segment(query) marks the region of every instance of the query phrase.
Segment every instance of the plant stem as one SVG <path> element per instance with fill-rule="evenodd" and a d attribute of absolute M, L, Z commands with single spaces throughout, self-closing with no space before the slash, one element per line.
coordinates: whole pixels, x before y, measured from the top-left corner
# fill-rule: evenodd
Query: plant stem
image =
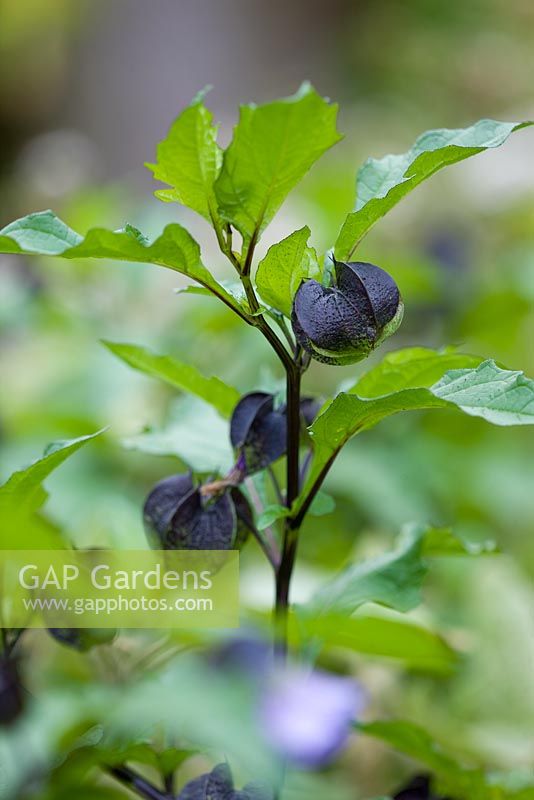
<path fill-rule="evenodd" d="M 241 279 L 251 311 L 253 316 L 247 321 L 251 324 L 258 328 L 274 350 L 282 362 L 287 372 L 296 369 L 292 357 L 276 334 L 269 325 L 262 315 L 258 314 L 260 307 L 249 275 L 242 272 Z"/>
<path fill-rule="evenodd" d="M 299 463 L 300 433 L 300 399 L 301 373 L 295 362 L 292 362 L 291 368 L 286 371 L 287 401 L 287 480 L 286 507 L 290 509 L 299 493 L 300 484 Z M 297 550 L 299 527 L 295 524 L 295 520 L 289 515 L 285 523 L 281 562 L 277 573 L 276 586 L 276 603 L 275 614 L 278 643 L 283 654 L 287 653 L 289 596 L 291 578 L 293 572 Z"/>
<path fill-rule="evenodd" d="M 249 277 L 251 272 L 253 257 L 258 238 L 260 228 L 256 227 L 253 233 L 247 248 L 243 266 L 242 271 L 242 275 L 245 277 Z"/>
<path fill-rule="evenodd" d="M 291 508 L 299 493 L 300 484 L 299 463 L 300 433 L 301 420 L 300 413 L 300 398 L 301 376 L 300 371 L 294 364 L 292 369 L 287 372 L 286 380 L 287 392 L 287 484 L 286 507 Z"/>
<path fill-rule="evenodd" d="M 300 488 L 302 489 L 305 484 L 308 473 L 312 462 L 313 456 L 313 450 L 314 449 L 310 448 L 305 457 L 300 471 Z"/>
<path fill-rule="evenodd" d="M 212 223 L 220 250 L 228 259 L 232 265 L 237 271 L 239 274 L 240 270 L 239 260 L 235 256 L 232 250 L 232 230 L 230 225 L 226 225 L 223 230 L 217 209 L 210 205 L 209 210 Z"/>
<path fill-rule="evenodd" d="M 276 572 L 279 567 L 281 558 L 278 545 L 271 529 L 267 528 L 263 532 L 258 530 L 255 526 L 250 528 L 251 532 L 256 539 L 272 567 Z"/>
<path fill-rule="evenodd" d="M 123 783 L 142 797 L 148 800 L 172 800 L 173 796 L 171 793 L 167 793 L 159 789 L 127 766 L 109 767 L 109 773 L 119 781 Z"/>
<path fill-rule="evenodd" d="M 271 464 L 267 468 L 267 472 L 271 481 L 275 494 L 277 502 L 282 506 L 284 502 L 284 499 L 282 491 L 276 475 Z"/>
<path fill-rule="evenodd" d="M 301 375 L 307 365 L 302 361 L 300 348 L 295 348 L 294 353 L 289 353 L 285 346 L 260 312 L 260 306 L 250 277 L 254 252 L 260 228 L 256 228 L 246 250 L 241 257 L 241 270 L 240 275 L 252 315 L 247 320 L 260 330 L 280 359 L 286 372 L 287 444 L 287 481 L 285 503 L 289 510 L 298 496 L 300 488 L 300 477 L 299 458 L 301 417 L 300 412 L 300 399 Z M 275 621 L 279 648 L 284 655 L 287 651 L 289 595 L 291 581 L 297 550 L 299 527 L 289 515 L 285 523 L 281 557 L 276 573 L 276 588 Z M 288 342 L 292 342 L 289 335 Z M 284 333 L 288 334 L 287 327 Z"/>
<path fill-rule="evenodd" d="M 245 254 L 241 256 L 241 262 L 232 250 L 232 229 L 229 224 L 226 228 L 226 242 L 221 230 L 217 217 L 212 214 L 212 220 L 220 250 L 229 260 L 238 272 L 249 303 L 251 314 L 246 314 L 211 286 L 206 287 L 215 294 L 242 319 L 248 324 L 260 330 L 287 369 L 292 365 L 292 358 L 279 338 L 259 312 L 260 308 L 250 276 L 253 257 L 258 235 L 258 229 L 254 232 Z M 203 285 L 201 281 L 197 281 Z"/>
<path fill-rule="evenodd" d="M 280 550 L 277 538 L 271 526 L 269 526 L 261 532 L 254 527 L 251 531 L 257 540 L 268 559 L 276 573 L 280 563 Z M 252 479 L 248 477 L 246 484 L 255 510 L 258 515 L 262 513 L 264 509 L 261 499 Z"/>
<path fill-rule="evenodd" d="M 291 352 L 295 352 L 296 348 L 296 344 L 289 330 L 284 317 L 283 314 L 270 310 L 268 313 L 280 329 L 286 341 L 290 348 Z"/>
<path fill-rule="evenodd" d="M 167 793 L 170 797 L 174 797 L 174 771 L 172 771 L 164 776 L 164 783 L 165 789 Z"/>
<path fill-rule="evenodd" d="M 294 519 L 294 523 L 296 527 L 300 527 L 312 503 L 320 489 L 339 451 L 336 451 L 324 466 L 312 486 Z"/>

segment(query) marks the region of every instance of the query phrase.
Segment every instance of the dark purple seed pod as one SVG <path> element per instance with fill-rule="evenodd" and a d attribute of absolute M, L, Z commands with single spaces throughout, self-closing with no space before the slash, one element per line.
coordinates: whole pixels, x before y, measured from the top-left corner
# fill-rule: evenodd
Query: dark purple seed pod
<path fill-rule="evenodd" d="M 25 703 L 24 690 L 21 683 L 17 662 L 11 658 L 4 657 L 0 657 L 0 726 L 7 726 L 13 723 L 20 716 L 24 709 Z"/>
<path fill-rule="evenodd" d="M 232 549 L 237 528 L 237 522 L 235 508 L 231 499 L 227 492 L 213 498 L 203 498 L 199 489 L 195 489 L 180 502 L 171 520 L 165 535 L 164 549 L 211 550 L 225 550 Z"/>
<path fill-rule="evenodd" d="M 368 356 L 375 347 L 398 328 L 402 319 L 403 305 L 397 285 L 391 276 L 379 267 L 365 262 L 340 262 L 334 261 L 333 286 L 327 287 L 314 280 L 304 281 L 297 290 L 292 307 L 292 325 L 298 342 L 305 351 L 318 361 L 338 365 L 354 363 Z"/>
<path fill-rule="evenodd" d="M 266 467 L 284 455 L 286 449 L 287 427 L 286 415 L 282 409 L 274 409 L 274 395 L 263 392 L 253 392 L 243 396 L 236 406 L 232 415 L 230 427 L 230 437 L 232 445 L 243 461 L 243 468 L 246 475 L 252 474 Z"/>
<path fill-rule="evenodd" d="M 179 795 L 177 800 L 273 800 L 274 796 L 272 790 L 258 784 L 249 784 L 239 791 L 235 789 L 231 772 L 227 764 L 219 764 L 209 773 L 203 775 L 191 781 L 184 787 Z"/>
<path fill-rule="evenodd" d="M 243 396 L 235 408 L 231 418 L 230 434 L 231 442 L 237 454 L 237 468 L 244 477 L 259 471 L 285 455 L 287 440 L 287 421 L 285 404 L 276 409 L 274 405 L 275 399 L 274 395 L 262 392 L 254 392 Z M 320 402 L 311 397 L 304 397 L 301 402 L 301 412 L 303 419 L 303 428 L 311 425 L 321 406 Z"/>
<path fill-rule="evenodd" d="M 429 777 L 425 775 L 414 777 L 407 786 L 402 789 L 398 793 L 394 795 L 394 800 L 451 800 L 448 798 L 444 798 L 433 793 L 431 789 L 431 782 Z"/>
<path fill-rule="evenodd" d="M 170 476 L 159 482 L 149 494 L 144 506 L 144 520 L 145 528 L 150 545 L 155 549 L 182 550 L 224 550 L 240 548 L 244 543 L 253 525 L 252 511 L 244 495 L 234 486 L 223 486 L 224 482 L 220 482 L 221 487 L 213 493 L 203 493 L 200 486 L 194 485 L 190 474 Z"/>
<path fill-rule="evenodd" d="M 160 547 L 171 520 L 180 502 L 194 490 L 194 486 L 191 473 L 172 475 L 158 482 L 146 499 L 143 511 L 145 530 L 151 545 L 156 549 Z"/>
<path fill-rule="evenodd" d="M 308 427 L 312 425 L 322 405 L 322 402 L 316 398 L 312 397 L 305 397 L 301 399 L 300 408 L 305 425 Z"/>
<path fill-rule="evenodd" d="M 215 800 L 225 800 L 229 798 L 233 800 L 234 794 L 234 790 L 232 776 L 229 767 L 225 764 L 220 764 L 214 768 L 212 772 L 203 775 L 189 782 L 183 789 L 177 800 L 204 800 L 206 797 Z"/>
<path fill-rule="evenodd" d="M 233 548 L 240 550 L 247 540 L 251 532 L 255 532 L 255 526 L 254 513 L 247 499 L 238 487 L 234 487 L 230 489 L 231 499 L 234 505 L 236 516 L 236 532 Z"/>
<path fill-rule="evenodd" d="M 117 632 L 115 628 L 87 629 L 66 628 L 66 629 L 49 628 L 48 632 L 58 643 L 82 652 L 86 652 L 94 647 L 105 644 L 109 644 L 115 639 Z"/>
<path fill-rule="evenodd" d="M 246 678 L 257 681 L 263 681 L 265 677 L 273 667 L 275 655 L 273 651 L 273 644 L 251 633 L 250 635 L 244 635 L 233 637 L 215 646 L 208 656 L 210 665 L 215 669 L 240 674 Z"/>

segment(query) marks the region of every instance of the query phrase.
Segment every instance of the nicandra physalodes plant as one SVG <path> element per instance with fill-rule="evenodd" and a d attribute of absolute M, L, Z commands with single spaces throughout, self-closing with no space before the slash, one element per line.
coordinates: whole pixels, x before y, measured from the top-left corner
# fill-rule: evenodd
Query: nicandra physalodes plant
<path fill-rule="evenodd" d="M 274 647 L 258 634 L 209 650 L 209 685 L 225 674 L 239 689 L 246 685 L 252 716 L 259 730 L 261 748 L 276 764 L 268 775 L 272 788 L 253 782 L 236 791 L 229 767 L 224 763 L 188 782 L 176 796 L 173 767 L 155 783 L 126 764 L 101 762 L 106 772 L 144 798 L 192 800 L 285 800 L 283 776 L 293 769 L 317 770 L 331 762 L 345 745 L 365 704 L 366 693 L 352 677 L 353 662 L 335 657 L 342 675 L 331 674 L 317 664 L 331 640 L 358 648 L 354 614 L 363 603 L 379 603 L 405 613 L 419 602 L 427 552 L 467 552 L 451 534 L 424 526 L 410 526 L 392 554 L 362 564 L 350 565 L 299 607 L 290 620 L 290 589 L 300 540 L 309 514 L 329 511 L 333 503 L 321 490 L 341 448 L 352 438 L 392 414 L 409 409 L 456 408 L 501 426 L 534 422 L 534 383 L 519 373 L 450 348 L 440 352 L 410 347 L 385 356 L 363 376 L 356 373 L 333 398 L 316 399 L 302 392 L 302 381 L 313 360 L 328 365 L 352 365 L 369 357 L 400 325 L 404 307 L 394 275 L 369 262 L 356 260 L 358 248 L 369 230 L 416 186 L 442 168 L 505 142 L 512 132 L 529 124 L 483 120 L 464 130 L 440 130 L 424 133 L 405 154 L 367 160 L 358 173 L 355 208 L 348 213 L 330 253 L 318 255 L 309 242 L 311 230 L 305 225 L 274 244 L 258 262 L 257 244 L 289 193 L 319 157 L 341 139 L 336 128 L 337 108 L 305 84 L 295 96 L 267 104 L 242 106 L 231 144 L 223 151 L 217 143 L 217 128 L 201 94 L 182 112 L 159 147 L 153 175 L 168 186 L 156 193 L 161 199 L 190 207 L 208 222 L 240 288 L 218 280 L 201 260 L 200 246 L 183 226 L 174 221 L 153 242 L 136 228 L 96 229 L 81 237 L 49 211 L 30 214 L 0 230 L 0 252 L 154 263 L 181 273 L 217 299 L 271 347 L 285 379 L 285 393 L 269 393 L 248 385 L 243 393 L 177 359 L 163 358 L 137 346 L 107 343 L 107 347 L 132 366 L 198 395 L 228 421 L 228 435 L 234 456 L 232 469 L 208 475 L 186 457 L 183 470 L 158 482 L 147 494 L 143 515 L 149 546 L 164 550 L 237 550 L 256 538 L 272 567 L 275 582 Z M 357 724 L 361 731 L 396 745 L 434 769 L 438 751 L 428 734 L 404 720 Z M 13 651 L 21 632 L 4 631 L 4 654 L 0 661 L 0 724 L 16 723 L 27 705 Z M 455 763 L 453 758 L 439 759 L 441 779 L 457 800 L 471 800 L 498 791 L 497 778 Z M 196 699 L 197 729 L 205 731 L 211 749 L 237 756 L 250 736 L 236 723 L 214 727 L 201 692 Z M 91 631 L 55 627 L 49 631 L 57 642 L 83 652 L 100 641 Z M 0 486 L 0 524 L 15 514 L 22 495 L 18 473 L 18 494 Z M 434 797 L 429 778 L 416 779 L 394 796 L 401 798 Z M 191 688 L 177 683 L 165 696 L 173 721 L 180 716 L 184 696 Z M 383 655 L 382 638 L 370 617 L 366 653 Z M 160 762 L 155 742 L 152 767 Z M 185 745 L 202 749 L 202 741 Z"/>

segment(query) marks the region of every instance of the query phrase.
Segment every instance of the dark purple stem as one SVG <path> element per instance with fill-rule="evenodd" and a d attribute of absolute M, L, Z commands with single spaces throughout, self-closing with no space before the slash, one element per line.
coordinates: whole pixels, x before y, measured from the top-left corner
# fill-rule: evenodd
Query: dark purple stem
<path fill-rule="evenodd" d="M 159 789 L 130 768 L 125 766 L 109 767 L 109 773 L 116 779 L 147 800 L 172 800 L 174 794 L 165 792 Z"/>

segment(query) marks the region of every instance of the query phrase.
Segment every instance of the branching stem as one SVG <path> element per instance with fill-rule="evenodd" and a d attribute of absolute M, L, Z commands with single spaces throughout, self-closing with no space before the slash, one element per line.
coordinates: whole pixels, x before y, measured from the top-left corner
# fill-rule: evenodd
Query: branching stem
<path fill-rule="evenodd" d="M 284 322 L 282 332 L 293 352 L 289 352 L 284 343 L 270 326 L 261 311 L 251 278 L 252 263 L 259 232 L 259 227 L 255 231 L 238 261 L 234 256 L 231 243 L 231 226 L 226 229 L 226 242 L 221 236 L 219 242 L 221 249 L 238 269 L 251 313 L 246 316 L 246 321 L 257 328 L 269 343 L 281 361 L 286 374 L 287 442 L 287 482 L 285 498 L 285 504 L 288 509 L 292 509 L 301 487 L 301 480 L 299 459 L 301 418 L 300 410 L 301 376 L 309 364 L 309 358 L 295 345 Z M 259 540 L 276 571 L 276 594 L 275 617 L 278 645 L 283 654 L 287 652 L 289 598 L 290 585 L 296 558 L 299 534 L 299 530 L 310 503 L 295 516 L 289 515 L 285 521 L 281 557 L 274 559 L 272 547 L 266 542 Z"/>
<path fill-rule="evenodd" d="M 257 327 L 270 344 L 283 364 L 286 371 L 294 367 L 292 357 L 276 334 L 260 312 L 260 306 L 254 290 L 250 276 L 243 273 L 241 279 L 247 298 L 252 315 L 249 319 L 249 323 Z"/>
<path fill-rule="evenodd" d="M 267 472 L 271 481 L 275 494 L 277 502 L 281 505 L 285 504 L 284 503 L 284 497 L 277 477 L 271 465 L 267 466 Z"/>
<path fill-rule="evenodd" d="M 261 532 L 254 528 L 252 532 L 263 550 L 276 573 L 280 563 L 280 550 L 277 538 L 272 528 L 269 526 Z M 248 478 L 246 482 L 250 497 L 252 501 L 257 514 L 259 515 L 263 512 L 264 508 L 263 504 L 252 479 Z"/>
<path fill-rule="evenodd" d="M 173 794 L 161 790 L 148 781 L 133 770 L 126 766 L 109 767 L 109 774 L 147 800 L 172 800 Z"/>
<path fill-rule="evenodd" d="M 291 509 L 299 493 L 300 485 L 300 470 L 299 461 L 301 416 L 300 409 L 301 372 L 296 363 L 292 362 L 291 369 L 286 370 L 287 404 L 287 481 L 286 504 L 287 508 Z M 299 532 L 299 525 L 295 524 L 295 520 L 290 516 L 285 519 L 284 535 L 280 565 L 276 577 L 276 601 L 275 614 L 278 644 L 284 654 L 287 650 L 289 597 L 290 585 L 296 557 Z"/>

